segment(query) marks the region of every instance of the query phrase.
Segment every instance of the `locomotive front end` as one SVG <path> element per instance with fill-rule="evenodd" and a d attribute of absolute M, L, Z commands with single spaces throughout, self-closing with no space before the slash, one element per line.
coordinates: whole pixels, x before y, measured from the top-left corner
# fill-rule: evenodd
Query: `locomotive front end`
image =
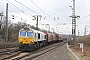
<path fill-rule="evenodd" d="M 22 50 L 27 50 L 28 48 L 28 50 L 33 48 L 34 40 L 34 35 L 32 30 L 23 30 L 25 29 L 19 31 L 18 43 L 19 41 L 19 49 Z"/>
<path fill-rule="evenodd" d="M 18 36 L 19 44 L 34 44 L 34 42 L 33 31 L 26 31 L 24 30 L 23 32 L 23 30 L 19 32 L 19 38 Z"/>

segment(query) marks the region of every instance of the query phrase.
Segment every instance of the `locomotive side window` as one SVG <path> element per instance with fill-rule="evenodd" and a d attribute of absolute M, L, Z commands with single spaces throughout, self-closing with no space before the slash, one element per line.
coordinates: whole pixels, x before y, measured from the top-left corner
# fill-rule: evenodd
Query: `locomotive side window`
<path fill-rule="evenodd" d="M 38 39 L 40 39 L 40 33 L 38 33 Z"/>
<path fill-rule="evenodd" d="M 26 31 L 20 31 L 20 36 L 25 37 L 26 35 Z"/>
<path fill-rule="evenodd" d="M 46 39 L 46 37 L 47 39 L 46 34 L 44 38 Z"/>
<path fill-rule="evenodd" d="M 35 32 L 35 36 L 36 38 L 36 34 Z"/>

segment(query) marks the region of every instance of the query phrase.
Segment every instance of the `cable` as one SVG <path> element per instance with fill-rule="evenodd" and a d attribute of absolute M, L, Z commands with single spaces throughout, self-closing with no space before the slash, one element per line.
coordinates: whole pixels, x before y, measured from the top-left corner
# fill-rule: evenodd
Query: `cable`
<path fill-rule="evenodd" d="M 36 6 L 47 15 L 51 18 L 53 18 L 45 12 L 37 5 L 31 0 L 31 2 Z M 30 1 L 30 0 L 29 0 L 29 1 Z"/>
<path fill-rule="evenodd" d="M 27 15 L 27 16 L 31 18 L 30 16 L 29 16 L 24 12 L 17 7 L 9 1 L 7 0 L 7 1 L 19 10 L 23 13 Z"/>
<path fill-rule="evenodd" d="M 48 12 L 52 15 L 50 12 L 51 11 L 49 11 L 37 0 Z M 57 23 L 55 20 L 55 19 L 53 20 Z"/>
<path fill-rule="evenodd" d="M 29 9 L 29 8 L 25 6 L 21 3 L 15 0 L 16 2 L 20 4 Z M 32 0 L 33 3 L 45 13 L 40 7 L 38 7 Z M 34 12 L 37 14 L 39 13 Z"/>
<path fill-rule="evenodd" d="M 41 10 L 51 18 L 46 12 L 45 12 L 38 6 L 31 0 L 31 2 Z M 16 2 L 29 9 L 30 10 L 32 9 L 30 9 L 21 3 L 15 0 Z M 39 13 L 33 12 L 37 14 Z M 56 21 L 56 23 L 57 23 L 57 22 Z"/>
<path fill-rule="evenodd" d="M 9 11 L 14 11 L 15 14 L 15 12 L 18 13 L 18 10 L 16 10 L 13 8 L 9 8 Z M 30 14 L 28 11 L 25 10 L 24 13 L 26 12 L 27 15 L 27 13 L 27 11 L 29 15 L 31 16 L 33 15 L 30 15 Z M 22 9 L 21 11 L 23 11 Z"/>
<path fill-rule="evenodd" d="M 52 19 L 52 17 L 45 12 L 37 5 L 31 0 L 32 3 L 36 6 L 46 14 Z M 56 20 L 55 22 L 57 23 Z M 49 21 L 49 20 L 48 19 L 48 21 Z M 58 24 L 59 24 L 59 23 L 58 22 Z M 30 1 L 30 0 L 29 0 L 29 1 Z"/>
<path fill-rule="evenodd" d="M 15 1 L 28 9 L 37 14 L 39 13 L 37 13 L 26 6 L 16 0 Z"/>
<path fill-rule="evenodd" d="M 25 14 L 24 12 L 14 5 L 10 2 L 8 1 L 10 3 L 14 6 L 19 10 Z M 48 21 L 49 21 L 49 20 L 48 19 Z M 50 20 L 50 22 L 51 22 L 51 21 Z"/>
<path fill-rule="evenodd" d="M 46 7 L 45 7 L 37 0 L 47 11 L 51 14 L 50 11 L 47 10 Z"/>
<path fill-rule="evenodd" d="M 37 0 L 46 10 L 50 13 L 41 3 Z M 54 21 L 57 23 L 55 20 L 55 16 L 54 19 Z M 69 4 L 70 3 L 66 4 L 65 6 Z M 59 19 L 59 18 L 60 17 L 56 18 Z M 71 0 L 71 2 L 72 2 L 72 1 Z M 58 22 L 58 24 L 59 24 L 59 23 Z"/>
<path fill-rule="evenodd" d="M 18 11 L 14 9 L 10 8 L 9 7 L 9 11 L 12 11 L 18 13 Z"/>
<path fill-rule="evenodd" d="M 80 19 L 84 19 L 90 16 L 90 14 L 86 16 Z"/>
<path fill-rule="evenodd" d="M 13 4 L 12 3 L 8 1 L 10 3 L 14 6 L 19 10 L 25 14 L 25 13 Z M 25 7 L 29 9 L 29 8 L 19 2 L 15 0 L 17 2 Z M 52 21 L 45 19 L 48 21 L 52 22 Z M 27 15 L 27 14 L 26 13 L 26 15 Z M 56 23 L 57 23 L 57 22 L 56 21 Z M 55 24 L 55 23 L 54 22 L 54 24 Z"/>

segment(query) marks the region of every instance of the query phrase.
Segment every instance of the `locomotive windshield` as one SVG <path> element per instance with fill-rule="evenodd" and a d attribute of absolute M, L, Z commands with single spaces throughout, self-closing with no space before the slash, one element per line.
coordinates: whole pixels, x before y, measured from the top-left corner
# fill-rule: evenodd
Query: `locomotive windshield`
<path fill-rule="evenodd" d="M 33 37 L 33 32 L 32 31 L 28 31 L 27 34 L 28 37 Z"/>
<path fill-rule="evenodd" d="M 20 36 L 24 36 L 22 37 L 26 36 L 26 32 L 24 31 L 20 31 Z"/>

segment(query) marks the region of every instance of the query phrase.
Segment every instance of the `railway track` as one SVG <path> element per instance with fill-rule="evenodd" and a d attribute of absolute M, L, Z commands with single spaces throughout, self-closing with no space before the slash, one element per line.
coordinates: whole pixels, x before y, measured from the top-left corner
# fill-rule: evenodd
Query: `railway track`
<path fill-rule="evenodd" d="M 8 50 L 0 51 L 0 55 L 4 55 L 8 53 L 8 52 L 12 53 L 16 51 L 18 51 L 18 49 L 14 49 L 12 50 Z"/>
<path fill-rule="evenodd" d="M 36 50 L 28 53 L 26 54 L 22 53 L 24 54 L 23 56 L 21 52 L 20 56 L 15 56 L 17 57 L 12 58 L 12 60 L 31 60 L 36 58 L 44 54 L 57 48 L 63 45 L 64 44 L 66 43 L 63 42 L 58 43 L 52 44 L 42 48 Z"/>
<path fill-rule="evenodd" d="M 22 52 L 18 50 L 20 49 L 11 49 L 13 50 L 8 50 L 0 51 L 0 60 L 4 60 L 11 57 L 15 57 L 17 55 L 21 53 Z"/>

